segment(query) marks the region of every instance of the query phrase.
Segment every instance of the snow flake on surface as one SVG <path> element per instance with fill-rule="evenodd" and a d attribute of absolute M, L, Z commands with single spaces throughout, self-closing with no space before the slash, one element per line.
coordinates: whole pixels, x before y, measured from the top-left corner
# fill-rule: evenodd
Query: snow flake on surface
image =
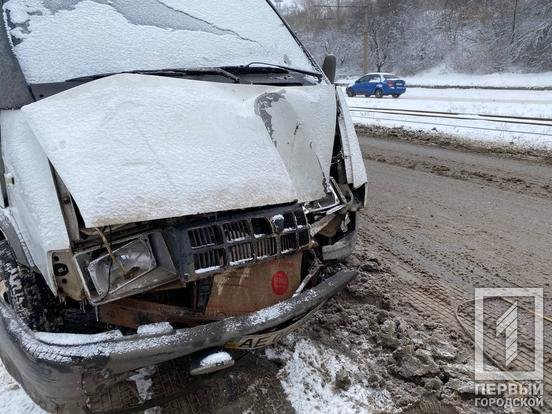
<path fill-rule="evenodd" d="M 244 65 L 254 61 L 259 61 L 292 66 L 309 70 L 314 69 L 307 56 L 265 0 L 211 0 L 191 1 L 169 0 L 144 0 L 136 3 L 123 0 L 9 0 L 4 6 L 16 54 L 29 83 L 58 82 L 77 77 L 100 73 L 147 69 Z"/>
<path fill-rule="evenodd" d="M 281 382 L 294 409 L 299 413 L 309 413 L 313 412 L 324 413 L 364 413 L 377 412 L 384 410 L 392 411 L 393 404 L 390 395 L 387 391 L 377 390 L 369 387 L 362 378 L 359 368 L 346 356 L 316 343 L 308 339 L 299 339 L 288 348 L 283 346 L 267 349 L 266 353 L 269 358 L 283 361 L 285 364 L 279 374 Z"/>

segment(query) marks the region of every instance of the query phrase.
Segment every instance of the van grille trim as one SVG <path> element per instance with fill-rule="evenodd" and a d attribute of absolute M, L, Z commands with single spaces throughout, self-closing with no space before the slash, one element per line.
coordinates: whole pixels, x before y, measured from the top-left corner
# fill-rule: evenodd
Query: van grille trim
<path fill-rule="evenodd" d="M 255 263 L 297 253 L 311 246 L 311 239 L 308 223 L 302 206 L 297 204 L 292 206 L 267 209 L 249 213 L 241 213 L 219 220 L 212 220 L 185 228 L 182 235 L 187 238 L 189 249 L 188 267 L 186 279 L 191 280 L 232 269 L 251 265 Z"/>

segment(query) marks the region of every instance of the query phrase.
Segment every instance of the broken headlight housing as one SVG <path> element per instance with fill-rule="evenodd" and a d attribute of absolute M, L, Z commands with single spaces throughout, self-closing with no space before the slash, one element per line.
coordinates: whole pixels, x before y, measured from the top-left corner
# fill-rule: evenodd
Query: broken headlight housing
<path fill-rule="evenodd" d="M 344 207 L 346 203 L 346 199 L 337 183 L 334 178 L 330 178 L 330 183 L 329 190 L 325 197 L 319 200 L 313 201 L 305 205 L 306 211 L 311 214 L 323 214 L 328 215 L 340 210 Z"/>
<path fill-rule="evenodd" d="M 148 240 L 144 238 L 140 238 L 122 246 L 112 252 L 98 258 L 90 262 L 88 266 L 88 272 L 99 296 L 104 298 L 110 291 L 113 293 L 128 283 L 142 276 L 157 267 L 157 263 Z"/>
<path fill-rule="evenodd" d="M 126 239 L 113 241 L 108 250 L 105 246 L 96 247 L 77 253 L 74 257 L 78 265 L 79 275 L 86 295 L 91 304 L 98 305 L 147 291 L 177 280 L 174 264 L 171 259 L 165 242 L 160 232 L 152 232 Z"/>

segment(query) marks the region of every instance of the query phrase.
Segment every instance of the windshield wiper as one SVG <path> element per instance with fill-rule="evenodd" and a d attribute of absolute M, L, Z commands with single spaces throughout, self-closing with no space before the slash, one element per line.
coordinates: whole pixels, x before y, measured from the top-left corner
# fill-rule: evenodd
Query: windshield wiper
<path fill-rule="evenodd" d="M 324 75 L 319 72 L 311 71 L 277 64 L 262 62 L 251 62 L 243 66 L 243 68 L 247 68 L 256 69 L 251 65 L 263 65 L 261 66 L 255 66 L 260 69 L 265 69 L 268 67 L 272 67 L 277 68 L 291 72 L 294 72 L 304 74 L 318 78 L 320 81 Z"/>
<path fill-rule="evenodd" d="M 241 82 L 239 77 L 222 68 L 214 67 L 208 67 L 204 68 L 180 68 L 170 69 L 148 70 L 137 70 L 118 72 L 98 74 L 70 79 L 65 81 L 68 82 L 89 81 L 111 76 L 118 74 L 138 74 L 176 77 L 192 75 L 219 75 L 230 79 L 235 83 L 239 83 Z"/>

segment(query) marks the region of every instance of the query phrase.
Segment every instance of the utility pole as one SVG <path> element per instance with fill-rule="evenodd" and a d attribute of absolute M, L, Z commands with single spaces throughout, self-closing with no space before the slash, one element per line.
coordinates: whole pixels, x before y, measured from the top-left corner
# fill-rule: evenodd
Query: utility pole
<path fill-rule="evenodd" d="M 363 71 L 365 75 L 368 71 L 368 56 L 369 44 L 368 23 L 369 19 L 368 12 L 368 4 L 365 4 L 364 11 L 364 16 L 363 39 Z"/>
<path fill-rule="evenodd" d="M 378 0 L 363 0 L 364 4 L 349 4 L 345 5 L 341 4 L 343 0 L 336 0 L 336 6 L 317 4 L 312 5 L 312 7 L 327 8 L 331 8 L 335 7 L 337 10 L 337 15 L 336 13 L 338 27 L 340 22 L 340 8 L 352 8 L 361 9 L 363 12 L 363 26 L 362 30 L 363 40 L 363 69 L 364 73 L 368 73 L 369 61 L 369 13 L 371 9 L 370 3 Z"/>
<path fill-rule="evenodd" d="M 510 43 L 513 44 L 515 39 L 516 25 L 517 16 L 518 8 L 518 0 L 515 0 L 514 7 L 512 23 L 512 26 L 511 39 Z"/>

